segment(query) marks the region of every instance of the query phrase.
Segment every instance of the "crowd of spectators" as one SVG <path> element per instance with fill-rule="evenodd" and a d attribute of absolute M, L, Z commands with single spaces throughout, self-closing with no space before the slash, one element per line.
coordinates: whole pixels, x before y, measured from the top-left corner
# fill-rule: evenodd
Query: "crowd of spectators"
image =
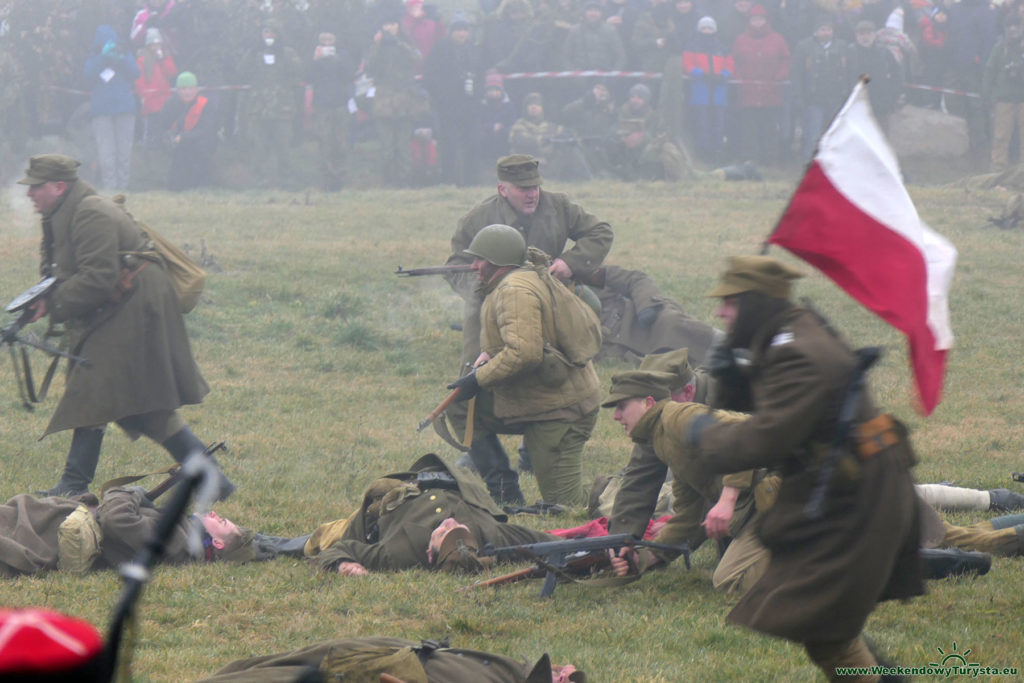
<path fill-rule="evenodd" d="M 749 160 L 763 166 L 800 164 L 809 158 L 818 137 L 861 74 L 870 74 L 872 104 L 881 121 L 906 102 L 966 118 L 972 152 L 999 170 L 1020 156 L 1010 143 L 1024 138 L 1024 51 L 1021 40 L 1024 0 L 959 0 L 478 0 L 478 5 L 447 11 L 418 0 L 0 0 L 0 150 L 17 157 L 26 141 L 87 120 L 98 182 L 106 189 L 129 188 L 134 154 L 139 148 L 164 153 L 169 169 L 165 186 L 178 190 L 216 183 L 218 160 L 238 157 L 263 186 L 289 185 L 298 149 L 311 139 L 324 189 L 340 189 L 353 171 L 352 148 L 374 139 L 371 170 L 380 183 L 395 186 L 439 182 L 474 185 L 501 154 L 529 152 L 546 162 L 546 175 L 570 179 L 603 176 L 676 180 L 694 163 L 715 166 Z M 579 72 L 614 72 L 600 77 Z"/>

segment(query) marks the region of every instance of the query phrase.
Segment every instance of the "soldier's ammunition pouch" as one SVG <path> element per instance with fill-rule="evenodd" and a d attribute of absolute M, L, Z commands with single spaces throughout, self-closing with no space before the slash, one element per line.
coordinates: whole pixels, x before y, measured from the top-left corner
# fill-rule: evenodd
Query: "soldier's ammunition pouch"
<path fill-rule="evenodd" d="M 102 533 L 93 513 L 86 505 L 81 504 L 58 527 L 58 567 L 62 570 L 79 574 L 87 572 L 91 568 L 101 551 Z"/>
<path fill-rule="evenodd" d="M 569 376 L 571 368 L 575 367 L 563 353 L 549 343 L 544 343 L 543 354 L 539 372 L 540 382 L 547 387 L 558 387 L 565 383 Z"/>
<path fill-rule="evenodd" d="M 853 432 L 853 442 L 855 451 L 860 459 L 869 460 L 885 449 L 891 449 L 897 459 L 907 470 L 917 465 L 917 460 L 907 438 L 908 434 L 905 426 L 889 414 L 880 414 L 874 418 L 857 426 Z M 904 444 L 903 448 L 892 448 L 900 444 Z"/>

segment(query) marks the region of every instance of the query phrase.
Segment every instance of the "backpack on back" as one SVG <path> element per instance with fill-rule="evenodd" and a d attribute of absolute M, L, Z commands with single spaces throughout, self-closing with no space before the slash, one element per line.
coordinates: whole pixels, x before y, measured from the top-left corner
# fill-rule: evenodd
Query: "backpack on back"
<path fill-rule="evenodd" d="M 556 335 L 555 346 L 571 364 L 581 367 L 594 358 L 600 350 L 602 340 L 601 325 L 599 316 L 592 306 L 573 290 L 552 276 L 548 269 L 548 255 L 534 247 L 528 247 L 527 266 L 534 269 L 551 294 Z"/>

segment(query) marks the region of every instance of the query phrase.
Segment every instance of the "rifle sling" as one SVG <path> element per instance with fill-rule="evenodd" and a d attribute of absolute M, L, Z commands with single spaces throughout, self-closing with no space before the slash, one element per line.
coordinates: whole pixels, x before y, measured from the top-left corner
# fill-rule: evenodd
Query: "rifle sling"
<path fill-rule="evenodd" d="M 130 475 L 114 478 L 103 483 L 100 488 L 100 496 L 101 500 L 107 490 L 126 486 L 149 476 L 158 475 L 173 475 L 181 467 L 177 463 L 169 467 L 139 475 Z"/>
<path fill-rule="evenodd" d="M 473 428 L 475 416 L 475 407 L 476 397 L 468 400 L 468 408 L 465 431 L 465 437 L 463 442 L 459 442 L 452 434 L 448 426 L 447 414 L 443 413 L 431 423 L 436 434 L 442 438 L 445 442 L 461 452 L 468 452 L 473 438 Z"/>

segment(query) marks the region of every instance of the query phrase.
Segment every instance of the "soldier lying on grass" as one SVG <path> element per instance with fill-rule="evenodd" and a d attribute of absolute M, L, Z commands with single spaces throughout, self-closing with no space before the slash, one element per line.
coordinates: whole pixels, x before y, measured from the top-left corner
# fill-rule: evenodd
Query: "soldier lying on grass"
<path fill-rule="evenodd" d="M 162 511 L 149 500 L 141 487 L 111 488 L 103 494 L 102 503 L 92 493 L 76 498 L 38 497 L 27 494 L 17 495 L 0 507 L 0 576 L 41 573 L 56 569 L 83 572 L 93 569 L 115 568 L 133 559 L 153 534 Z M 179 522 L 167 542 L 163 563 L 171 564 L 210 561 L 245 562 L 267 560 L 282 554 L 300 556 L 306 537 L 291 539 L 266 536 L 241 527 L 211 511 L 203 515 L 187 517 Z"/>

